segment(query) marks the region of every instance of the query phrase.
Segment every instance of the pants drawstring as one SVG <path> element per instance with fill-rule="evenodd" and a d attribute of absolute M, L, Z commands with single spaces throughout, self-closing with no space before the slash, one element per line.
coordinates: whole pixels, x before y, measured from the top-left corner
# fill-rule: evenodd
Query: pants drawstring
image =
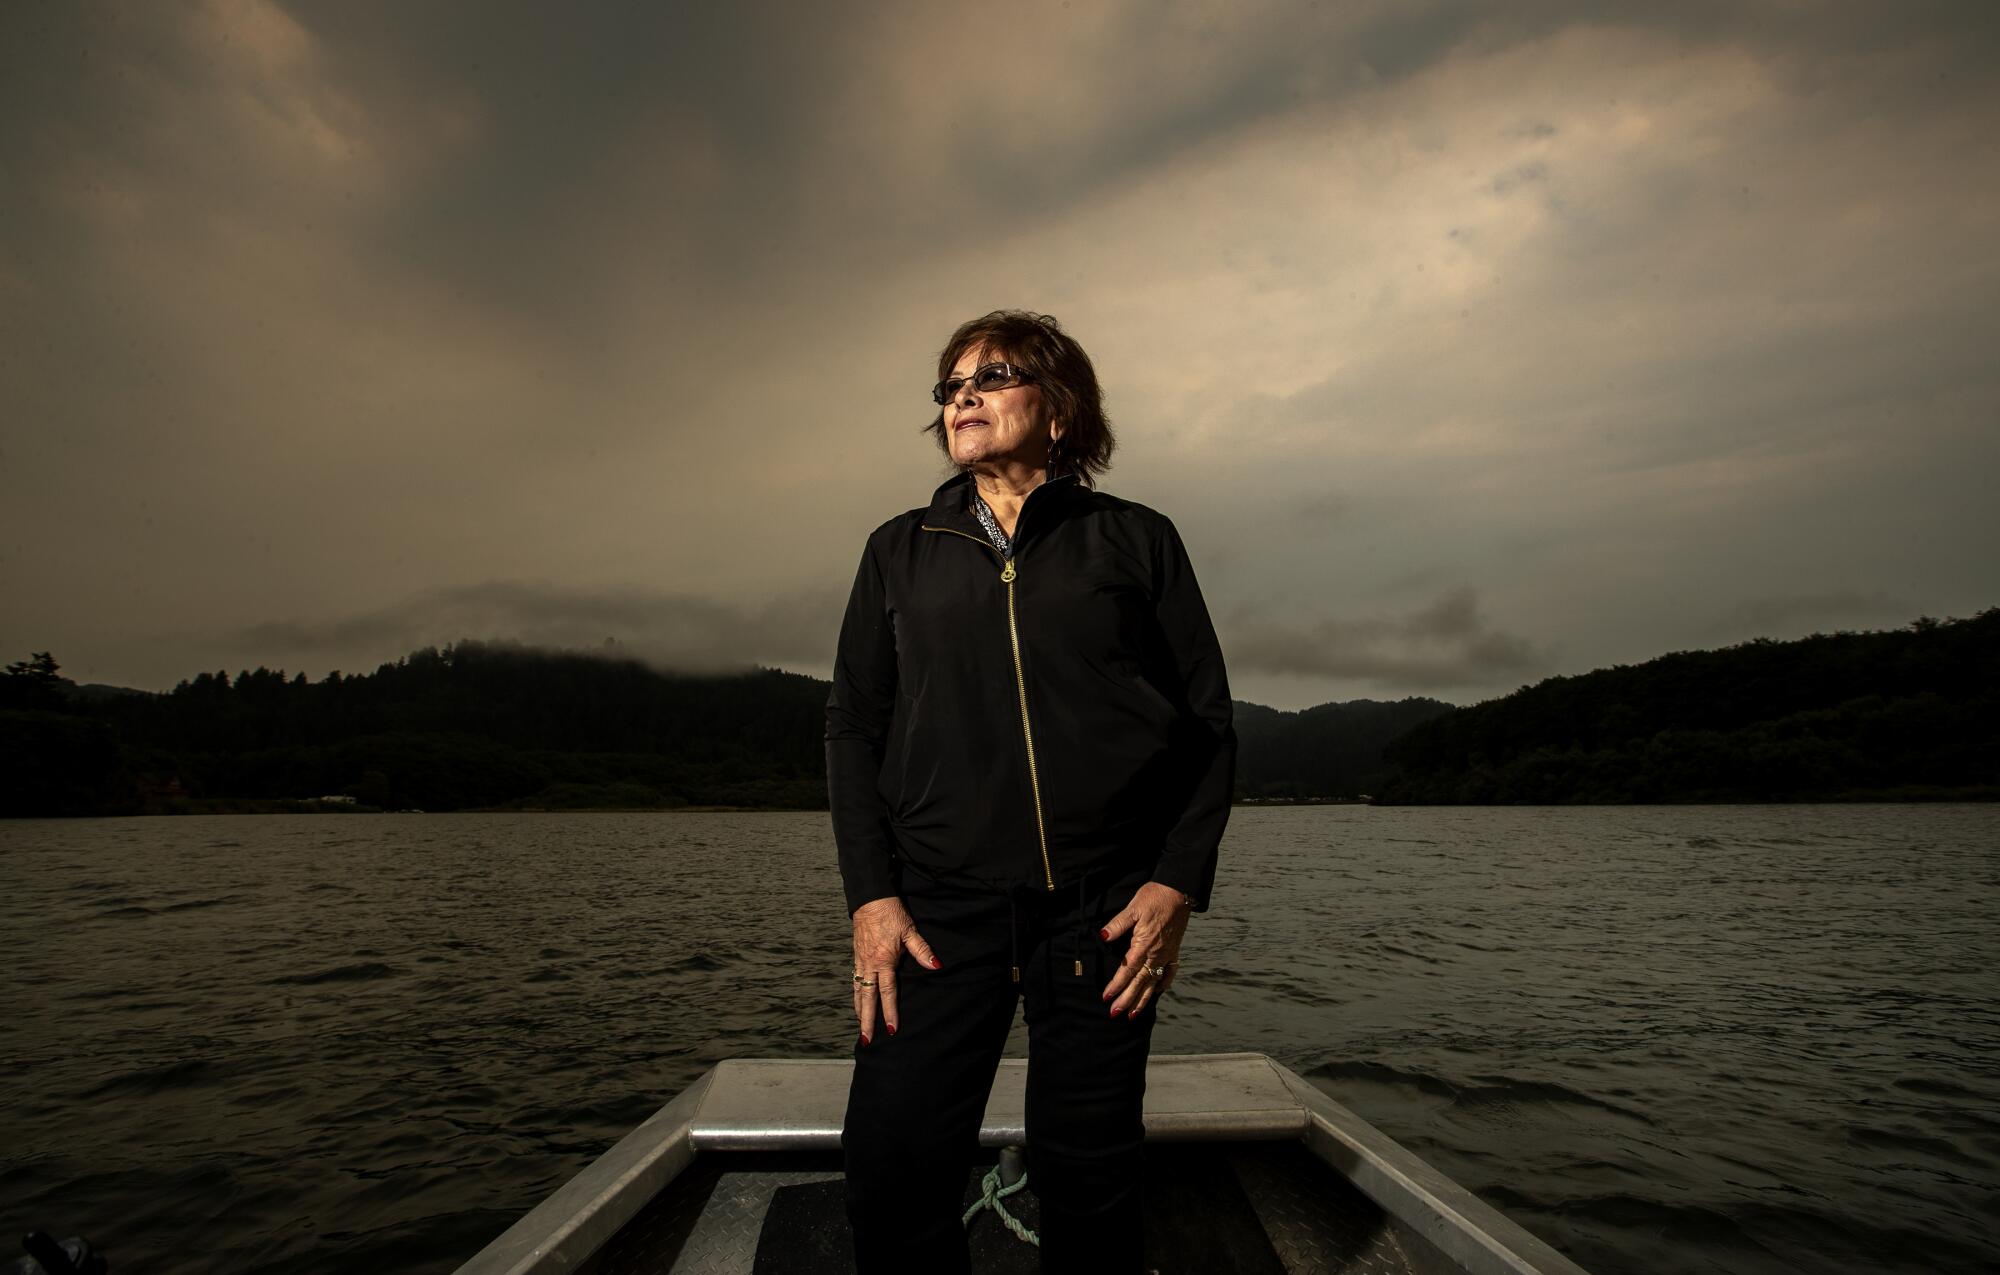
<path fill-rule="evenodd" d="M 1090 875 L 1088 871 L 1078 877 L 1078 927 L 1072 934 L 1073 960 L 1073 976 L 1083 975 L 1083 962 L 1081 958 L 1084 931 L 1088 928 L 1090 914 L 1087 908 L 1086 884 Z"/>
<path fill-rule="evenodd" d="M 1018 897 L 1013 890 L 1009 888 L 1010 918 L 1009 922 L 1010 938 L 1010 965 L 1012 982 L 1021 983 L 1021 974 L 1018 950 L 1019 924 L 1019 904 Z"/>
<path fill-rule="evenodd" d="M 1077 877 L 1077 922 L 1071 934 L 1072 976 L 1079 977 L 1085 974 L 1083 952 L 1088 947 L 1093 953 L 1091 964 L 1100 980 L 1104 977 L 1104 955 L 1102 942 L 1093 943 L 1093 918 L 1102 907 L 1106 879 L 1115 876 L 1116 865 L 1100 865 L 1086 870 Z M 1018 985 L 1022 980 L 1019 935 L 1021 923 L 1021 896 L 1015 889 L 1009 889 L 1010 980 Z M 1093 893 L 1090 888 L 1093 878 L 1097 879 L 1097 890 Z M 1037 916 L 1041 915 L 1038 903 Z"/>

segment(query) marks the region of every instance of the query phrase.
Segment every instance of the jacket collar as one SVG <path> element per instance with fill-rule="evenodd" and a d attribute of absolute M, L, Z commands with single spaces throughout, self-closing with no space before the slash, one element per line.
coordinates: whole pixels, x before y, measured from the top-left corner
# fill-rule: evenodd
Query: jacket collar
<path fill-rule="evenodd" d="M 924 525 L 963 531 L 985 540 L 985 532 L 971 511 L 969 503 L 973 489 L 973 474 L 963 470 L 936 487 L 923 521 Z M 1081 485 L 1075 473 L 1063 473 L 1046 479 L 1029 492 L 1023 503 L 1020 517 L 1016 524 L 1017 539 L 1029 509 L 1059 503 Z M 1047 514 L 1037 516 L 1038 525 Z"/>

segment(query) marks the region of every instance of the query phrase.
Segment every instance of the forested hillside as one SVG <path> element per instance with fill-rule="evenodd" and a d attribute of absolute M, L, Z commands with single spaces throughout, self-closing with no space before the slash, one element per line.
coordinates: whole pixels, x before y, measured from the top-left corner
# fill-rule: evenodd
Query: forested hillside
<path fill-rule="evenodd" d="M 826 800 L 823 735 L 827 682 L 774 669 L 727 676 L 678 675 L 598 652 L 558 652 L 506 643 L 467 641 L 443 649 L 423 648 L 366 676 L 329 675 L 318 683 L 264 668 L 201 674 L 164 694 L 70 684 L 47 652 L 12 667 L 0 683 L 0 813 L 17 816 L 275 810 L 679 808 L 693 806 L 823 810 Z M 1265 799 L 1351 798 L 1381 778 L 1381 745 L 1408 725 L 1451 706 L 1412 699 L 1396 705 L 1359 702 L 1287 713 L 1239 702 L 1239 791 Z"/>
<path fill-rule="evenodd" d="M 1387 750 L 1397 775 L 1378 792 L 1377 801 L 1409 803 L 1578 803 L 2000 798 L 2000 607 L 1964 619 L 1921 619 L 1900 630 L 1819 634 L 1792 641 L 1758 639 L 1718 650 L 1676 652 L 1641 663 L 1556 678 L 1435 719 L 1404 736 Z"/>
<path fill-rule="evenodd" d="M 444 649 L 424 648 L 361 677 L 332 674 L 317 684 L 269 670 L 204 673 L 164 694 L 36 693 L 10 676 L 12 706 L 0 713 L 0 811 L 50 814 L 286 807 L 282 804 L 332 794 L 377 809 L 672 807 L 696 804 L 806 809 L 825 805 L 822 724 L 826 682 L 773 669 L 735 676 L 676 676 L 627 659 L 469 640 Z"/>
<path fill-rule="evenodd" d="M 426 647 L 365 675 L 308 680 L 267 669 L 203 673 L 162 694 L 69 683 L 46 651 L 0 675 L 0 814 L 18 816 L 263 810 L 668 809 L 701 806 L 824 810 L 824 680 L 768 669 L 730 676 L 675 675 L 610 653 L 554 651 L 501 642 L 464 641 L 442 650 Z M 1327 704 L 1292 713 L 1236 701 L 1239 800 L 1373 799 L 1385 803 L 1528 803 L 2000 798 L 2000 607 L 1964 620 L 1920 620 L 1901 630 L 1755 641 L 1549 680 L 1467 709 L 1424 698 Z"/>
<path fill-rule="evenodd" d="M 1237 785 L 1239 796 L 1255 800 L 1357 798 L 1374 793 L 1390 776 L 1383 750 L 1390 742 L 1421 723 L 1454 711 L 1451 704 L 1421 696 L 1392 702 L 1361 700 L 1325 704 L 1292 713 L 1235 700 L 1235 720 L 1239 741 Z"/>

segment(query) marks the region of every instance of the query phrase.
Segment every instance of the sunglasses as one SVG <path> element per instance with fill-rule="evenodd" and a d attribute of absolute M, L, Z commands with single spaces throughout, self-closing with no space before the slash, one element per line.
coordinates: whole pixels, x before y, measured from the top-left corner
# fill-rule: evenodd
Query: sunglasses
<path fill-rule="evenodd" d="M 969 380 L 978 392 L 986 393 L 1035 380 L 1031 373 L 1006 362 L 996 362 L 984 365 L 975 370 Z M 938 382 L 931 393 L 935 403 L 943 405 L 953 400 L 969 378 L 953 376 Z"/>

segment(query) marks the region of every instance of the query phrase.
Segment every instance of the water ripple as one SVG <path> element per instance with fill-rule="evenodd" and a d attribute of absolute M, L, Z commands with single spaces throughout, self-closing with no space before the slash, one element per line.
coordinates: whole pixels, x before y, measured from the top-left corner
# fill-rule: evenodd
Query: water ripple
<path fill-rule="evenodd" d="M 1240 808 L 1233 814 L 1211 910 L 1194 918 L 1154 1041 L 1157 1052 L 1268 1052 L 1599 1275 L 2000 1269 L 2000 1012 L 1989 972 L 2000 958 L 2000 811 L 1987 806 L 1527 809 Z M 846 922 L 824 814 L 244 817 L 23 822 L 0 826 L 0 915 L 18 936 L 4 977 L 14 1018 L 0 1048 L 11 1082 L 0 1175 L 12 1222 L 111 1238 L 114 1270 L 446 1273 L 721 1057 L 844 1057 L 852 1042 Z M 1025 1052 L 1026 1026 L 1016 1019 L 1008 1051 Z"/>

